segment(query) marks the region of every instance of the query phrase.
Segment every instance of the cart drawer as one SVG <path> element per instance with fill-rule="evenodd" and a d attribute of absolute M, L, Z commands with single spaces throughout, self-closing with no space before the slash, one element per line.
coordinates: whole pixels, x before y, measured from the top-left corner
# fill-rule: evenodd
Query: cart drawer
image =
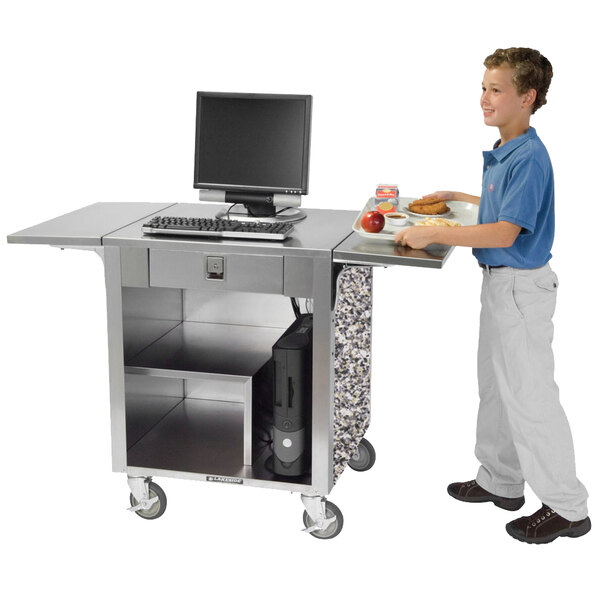
<path fill-rule="evenodd" d="M 155 250 L 151 249 L 149 262 L 150 278 L 150 286 L 189 289 L 201 289 L 215 291 L 242 291 L 283 294 L 283 257 L 260 255 Z M 215 273 L 214 264 L 222 266 Z"/>

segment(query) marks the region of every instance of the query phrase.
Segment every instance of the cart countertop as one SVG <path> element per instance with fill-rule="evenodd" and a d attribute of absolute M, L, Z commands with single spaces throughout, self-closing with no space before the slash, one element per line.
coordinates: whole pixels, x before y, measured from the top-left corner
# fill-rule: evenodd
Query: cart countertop
<path fill-rule="evenodd" d="M 194 203 L 102 202 L 90 205 L 7 236 L 8 243 L 43 244 L 67 247 L 90 247 L 113 246 L 188 251 L 246 253 L 283 256 L 329 257 L 338 263 L 391 266 L 400 265 L 441 268 L 452 250 L 449 246 L 433 245 L 424 250 L 397 247 L 392 241 L 367 239 L 351 231 L 357 212 L 349 210 L 303 209 L 308 217 L 295 223 L 292 235 L 284 241 L 274 241 L 222 238 L 198 238 L 183 236 L 144 235 L 141 226 L 156 214 L 165 214 L 173 216 L 214 217 L 217 212 L 223 209 L 223 205 L 210 203 Z"/>
<path fill-rule="evenodd" d="M 233 252 L 285 256 L 330 256 L 333 249 L 352 233 L 352 222 L 356 216 L 356 211 L 317 209 L 303 209 L 307 216 L 302 220 L 293 223 L 294 231 L 285 241 L 224 238 L 201 238 L 189 236 L 147 235 L 142 233 L 141 226 L 148 220 L 143 218 L 120 229 L 104 237 L 102 243 L 107 246 L 143 247 L 153 249 L 216 252 Z M 213 203 L 180 203 L 161 210 L 156 213 L 173 216 L 213 218 L 217 212 L 223 209 L 226 205 Z"/>
<path fill-rule="evenodd" d="M 101 202 L 87 206 L 7 236 L 8 243 L 42 244 L 73 246 L 101 246 L 103 237 L 121 228 L 125 225 L 147 217 L 171 205 L 166 203 L 130 202 Z"/>

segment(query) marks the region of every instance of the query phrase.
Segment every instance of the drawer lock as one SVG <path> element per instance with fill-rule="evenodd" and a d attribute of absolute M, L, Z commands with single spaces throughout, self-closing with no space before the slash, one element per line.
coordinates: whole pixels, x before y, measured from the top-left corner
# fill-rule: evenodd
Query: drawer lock
<path fill-rule="evenodd" d="M 224 257 L 220 257 L 208 256 L 206 260 L 206 278 L 210 280 L 224 280 L 224 265 L 225 261 Z"/>

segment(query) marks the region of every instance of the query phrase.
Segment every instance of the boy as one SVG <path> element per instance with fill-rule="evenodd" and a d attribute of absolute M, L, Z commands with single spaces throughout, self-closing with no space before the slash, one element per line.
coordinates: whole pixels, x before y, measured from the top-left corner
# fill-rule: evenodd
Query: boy
<path fill-rule="evenodd" d="M 457 192 L 437 192 L 424 197 L 466 201 L 479 205 L 478 225 L 457 228 L 435 227 L 411 227 L 396 235 L 396 243 L 420 249 L 432 243 L 470 247 L 483 270 L 478 365 L 480 402 L 475 453 L 481 465 L 475 480 L 450 485 L 447 492 L 458 500 L 466 502 L 491 502 L 506 510 L 518 510 L 524 503 L 523 491 L 525 480 L 542 502 L 542 508 L 530 516 L 517 519 L 507 524 L 507 532 L 516 539 L 530 543 L 548 543 L 561 536 L 578 537 L 586 534 L 592 526 L 587 513 L 587 491 L 576 477 L 573 445 L 569 425 L 559 401 L 558 389 L 554 381 L 554 365 L 551 345 L 553 333 L 552 317 L 554 312 L 558 280 L 548 264 L 554 233 L 554 194 L 552 166 L 546 149 L 529 123 L 531 115 L 544 104 L 552 75 L 551 63 L 537 51 L 526 48 L 499 49 L 486 58 L 481 103 L 485 125 L 498 127 L 501 138 L 490 152 L 484 152 L 483 186 L 481 198 Z"/>

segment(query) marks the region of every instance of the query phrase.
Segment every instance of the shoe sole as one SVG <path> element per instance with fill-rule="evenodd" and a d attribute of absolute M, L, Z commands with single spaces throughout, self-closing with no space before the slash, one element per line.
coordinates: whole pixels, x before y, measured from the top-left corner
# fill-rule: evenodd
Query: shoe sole
<path fill-rule="evenodd" d="M 563 532 L 557 532 L 557 533 L 539 538 L 528 538 L 518 531 L 512 529 L 508 523 L 506 526 L 506 531 L 515 539 L 519 541 L 531 544 L 545 544 L 550 543 L 560 537 L 566 537 L 575 538 L 580 537 L 588 533 L 591 529 L 591 521 L 588 517 L 581 525 L 574 527 Z"/>
<path fill-rule="evenodd" d="M 475 497 L 459 496 L 448 489 L 448 494 L 459 501 L 471 503 L 477 503 L 492 502 L 495 506 L 508 511 L 515 511 L 520 509 L 525 503 L 525 498 L 521 497 L 513 499 L 503 498 L 493 495 Z"/>

